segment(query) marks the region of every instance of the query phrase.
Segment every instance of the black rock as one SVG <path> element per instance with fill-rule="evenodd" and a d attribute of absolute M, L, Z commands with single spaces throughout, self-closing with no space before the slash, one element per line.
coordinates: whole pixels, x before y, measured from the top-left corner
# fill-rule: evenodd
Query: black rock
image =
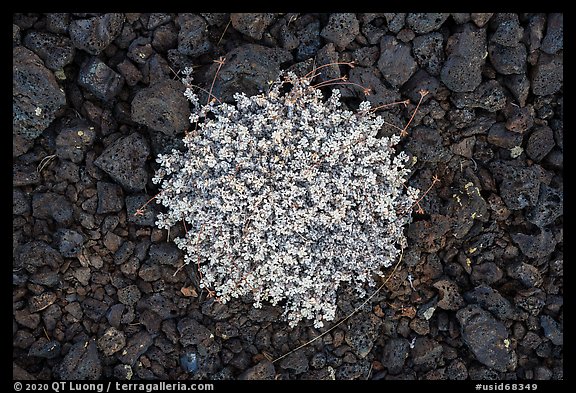
<path fill-rule="evenodd" d="M 560 324 L 551 317 L 547 315 L 541 315 L 540 318 L 540 324 L 542 327 L 545 336 L 555 345 L 559 345 L 559 346 L 563 345 L 563 333 Z"/>
<path fill-rule="evenodd" d="M 493 369 L 504 372 L 514 365 L 516 360 L 516 355 L 510 344 L 508 337 L 508 332 L 504 324 L 495 319 L 491 314 L 480 307 L 476 305 L 469 305 L 457 311 L 456 316 L 461 327 L 462 337 L 463 341 L 472 352 L 479 362 Z"/>
<path fill-rule="evenodd" d="M 129 86 L 135 86 L 138 82 L 142 80 L 143 76 L 139 69 L 128 59 L 126 59 L 117 65 L 117 69 L 120 74 L 124 79 Z"/>
<path fill-rule="evenodd" d="M 449 150 L 443 146 L 443 141 L 442 137 L 437 129 L 423 126 L 418 126 L 412 130 L 411 135 L 406 146 L 407 150 L 417 156 L 419 161 L 428 162 L 446 162 L 449 158 L 451 154 Z"/>
<path fill-rule="evenodd" d="M 56 367 L 54 371 L 59 378 L 65 380 L 95 380 L 100 379 L 102 372 L 102 365 L 95 342 L 92 338 L 88 340 L 80 340 L 72 346 L 62 361 Z"/>
<path fill-rule="evenodd" d="M 378 62 L 378 67 L 385 79 L 393 86 L 401 86 L 413 75 L 417 68 L 417 64 L 412 56 L 410 46 L 398 41 L 392 36 L 386 34 L 380 42 L 380 58 Z"/>
<path fill-rule="evenodd" d="M 137 225 L 146 226 L 155 226 L 156 217 L 158 212 L 157 205 L 154 200 L 144 206 L 151 198 L 150 196 L 144 194 L 128 195 L 125 200 L 127 213 L 127 220 Z"/>
<path fill-rule="evenodd" d="M 450 15 L 457 24 L 462 24 L 470 21 L 471 19 L 470 13 L 450 13 Z"/>
<path fill-rule="evenodd" d="M 442 68 L 440 75 L 442 82 L 451 90 L 455 92 L 471 92 L 479 86 L 482 80 L 481 70 L 484 63 L 484 55 L 486 52 L 486 30 L 477 28 L 469 23 L 465 23 L 458 32 L 449 37 L 446 47 L 447 59 Z"/>
<path fill-rule="evenodd" d="M 179 263 L 182 253 L 175 244 L 171 243 L 161 243 L 157 244 L 151 244 L 148 254 L 149 262 L 151 264 L 162 264 L 166 265 L 175 266 Z"/>
<path fill-rule="evenodd" d="M 69 258 L 73 258 L 78 256 L 82 250 L 84 242 L 84 236 L 76 231 L 71 229 L 59 229 L 55 234 L 55 238 L 58 245 L 58 249 L 62 256 Z"/>
<path fill-rule="evenodd" d="M 97 343 L 98 347 L 102 352 L 106 356 L 110 356 L 124 348 L 126 344 L 125 334 L 113 327 L 109 327 L 104 333 L 98 340 Z"/>
<path fill-rule="evenodd" d="M 412 44 L 413 46 L 413 53 L 420 67 L 425 68 L 428 73 L 435 76 L 439 75 L 443 64 L 445 60 L 444 47 L 443 48 L 444 39 L 441 33 L 437 32 L 427 34 L 415 37 Z"/>
<path fill-rule="evenodd" d="M 413 103 L 417 103 L 421 99 L 420 91 L 425 90 L 429 92 L 423 99 L 421 103 L 425 103 L 433 98 L 441 88 L 441 84 L 437 78 L 431 75 L 426 71 L 422 69 L 418 69 L 412 76 L 402 87 L 400 90 L 404 95 L 408 96 Z M 389 95 L 395 93 L 395 90 L 389 90 Z"/>
<path fill-rule="evenodd" d="M 108 310 L 106 314 L 106 317 L 108 322 L 112 327 L 119 328 L 121 321 L 122 315 L 126 307 L 124 304 L 119 303 L 111 306 Z"/>
<path fill-rule="evenodd" d="M 296 351 L 285 357 L 279 362 L 279 366 L 283 369 L 288 370 L 297 375 L 307 371 L 309 368 L 309 364 L 308 359 L 304 353 L 305 352 L 300 350 Z"/>
<path fill-rule="evenodd" d="M 367 46 L 369 47 L 364 47 L 354 50 L 353 54 L 354 62 L 360 66 L 366 67 L 370 67 L 376 63 L 379 57 L 379 49 L 374 46 Z"/>
<path fill-rule="evenodd" d="M 136 285 L 128 285 L 128 286 L 118 289 L 117 293 L 119 302 L 123 304 L 129 306 L 136 304 L 141 297 L 140 291 Z"/>
<path fill-rule="evenodd" d="M 199 370 L 198 359 L 198 355 L 194 352 L 186 352 L 180 356 L 180 364 L 183 370 L 188 373 L 194 373 L 198 371 Z"/>
<path fill-rule="evenodd" d="M 81 303 L 83 314 L 94 321 L 97 322 L 101 320 L 101 318 L 105 316 L 108 309 L 108 305 L 102 301 L 92 297 L 86 297 Z"/>
<path fill-rule="evenodd" d="M 515 318 L 516 312 L 512 304 L 497 291 L 488 285 L 482 284 L 464 294 L 464 299 L 469 303 L 477 304 L 486 310 L 491 312 L 495 316 L 501 320 L 504 321 Z"/>
<path fill-rule="evenodd" d="M 360 358 L 365 358 L 370 352 L 379 333 L 381 325 L 381 319 L 371 313 L 367 315 L 359 313 L 350 319 L 348 325 L 348 331 L 346 332 L 345 339 L 346 343 L 351 347 L 353 352 Z"/>
<path fill-rule="evenodd" d="M 232 102 L 234 94 L 240 91 L 244 92 L 248 96 L 255 95 L 266 90 L 269 85 L 269 81 L 274 80 L 278 77 L 281 64 L 292 60 L 292 54 L 284 49 L 276 48 L 270 48 L 254 44 L 247 44 L 234 49 L 229 52 L 214 84 L 213 94 L 221 100 L 227 102 Z M 207 77 L 211 82 L 217 68 L 218 64 L 213 64 L 207 72 Z"/>
<path fill-rule="evenodd" d="M 232 27 L 241 33 L 246 35 L 256 40 L 261 40 L 266 29 L 273 23 L 277 16 L 273 13 L 230 13 L 230 19 Z"/>
<path fill-rule="evenodd" d="M 386 20 L 387 24 L 388 30 L 395 34 L 397 33 L 404 28 L 405 24 L 406 17 L 407 13 L 384 13 L 384 16 Z"/>
<path fill-rule="evenodd" d="M 49 340 L 44 337 L 40 337 L 30 348 L 28 355 L 31 356 L 49 359 L 57 358 L 60 354 L 61 346 L 59 342 L 54 340 Z"/>
<path fill-rule="evenodd" d="M 295 58 L 298 61 L 302 61 L 310 58 L 316 55 L 317 52 L 322 45 L 320 34 L 320 23 L 318 19 L 314 19 L 298 28 L 295 32 L 296 37 L 299 41 L 299 45 L 296 49 Z"/>
<path fill-rule="evenodd" d="M 94 128 L 95 127 L 84 121 L 77 121 L 70 124 L 63 125 L 57 132 L 56 141 L 56 149 L 55 153 L 60 159 L 69 160 L 75 163 L 80 163 L 84 158 L 86 150 L 92 145 L 95 139 L 96 135 Z"/>
<path fill-rule="evenodd" d="M 532 92 L 536 95 L 543 96 L 553 94 L 560 90 L 563 85 L 563 54 L 550 55 L 542 53 L 539 58 L 537 64 L 532 69 L 530 76 Z"/>
<path fill-rule="evenodd" d="M 190 112 L 189 104 L 183 94 L 184 88 L 181 83 L 169 80 L 163 80 L 147 88 L 139 90 L 136 94 L 132 102 L 132 119 L 137 122 L 146 126 L 153 130 L 159 131 L 170 136 L 184 132 L 190 124 L 189 120 Z"/>
<path fill-rule="evenodd" d="M 182 318 L 178 323 L 177 327 L 180 334 L 180 342 L 183 346 L 192 345 L 196 345 L 205 341 L 211 339 L 212 334 L 209 329 L 204 326 L 193 318 Z"/>
<path fill-rule="evenodd" d="M 72 21 L 69 26 L 69 35 L 75 47 L 83 50 L 92 55 L 97 55 L 103 51 L 121 32 L 125 17 L 123 13 L 110 13 L 86 19 L 80 19 Z"/>
<path fill-rule="evenodd" d="M 399 374 L 404 368 L 404 364 L 409 354 L 410 348 L 410 342 L 404 338 L 389 338 L 384 345 L 383 354 L 381 362 L 388 370 L 390 374 Z"/>
<path fill-rule="evenodd" d="M 93 163 L 105 172 L 127 191 L 132 192 L 143 190 L 148 179 L 148 175 L 144 165 L 150 152 L 147 142 L 139 133 L 135 132 L 127 136 L 120 138 L 106 148 L 98 158 Z"/>
<path fill-rule="evenodd" d="M 32 31 L 25 36 L 23 41 L 24 45 L 37 54 L 43 60 L 46 67 L 54 71 L 63 69 L 63 67 L 72 62 L 75 54 L 75 50 L 70 39 L 65 36 L 51 33 Z"/>
<path fill-rule="evenodd" d="M 438 29 L 446 20 L 450 14 L 448 13 L 408 13 L 406 20 L 406 24 L 417 34 L 425 34 L 433 31 Z"/>
<path fill-rule="evenodd" d="M 97 188 L 98 202 L 97 213 L 100 214 L 113 213 L 121 211 L 124 205 L 124 198 L 122 189 L 119 185 L 112 183 L 101 181 L 97 182 Z"/>
<path fill-rule="evenodd" d="M 153 343 L 153 337 L 146 331 L 141 331 L 130 337 L 124 350 L 118 355 L 118 359 L 123 363 L 128 365 L 134 367 L 140 356 L 147 352 L 150 347 Z"/>
<path fill-rule="evenodd" d="M 419 337 L 414 341 L 414 346 L 411 352 L 412 359 L 415 366 L 419 366 L 426 371 L 434 368 L 441 362 L 443 351 L 442 345 L 435 340 L 427 337 Z"/>
<path fill-rule="evenodd" d="M 489 131 L 487 141 L 493 145 L 507 149 L 511 149 L 515 147 L 520 146 L 522 142 L 522 134 L 516 132 L 512 132 L 506 129 L 505 124 L 506 123 L 500 122 L 493 124 Z"/>
<path fill-rule="evenodd" d="M 563 48 L 563 13 L 549 13 L 547 21 L 547 27 L 546 34 L 543 39 L 540 47 L 542 51 L 551 55 L 556 53 Z"/>
<path fill-rule="evenodd" d="M 179 28 L 178 39 L 178 50 L 181 54 L 193 57 L 196 57 L 207 53 L 212 49 L 212 45 L 208 39 L 207 32 L 207 22 L 200 16 L 189 13 L 181 13 L 176 20 L 176 24 Z"/>
<path fill-rule="evenodd" d="M 243 372 L 238 376 L 238 380 L 273 380 L 275 377 L 275 369 L 273 364 L 268 360 L 263 360 L 259 362 L 259 363 Z"/>
<path fill-rule="evenodd" d="M 400 98 L 400 94 L 394 89 L 388 88 L 382 81 L 378 69 L 374 67 L 368 68 L 357 66 L 349 71 L 349 80 L 354 83 L 371 88 L 370 89 L 370 93 L 366 96 L 359 88 L 353 88 L 353 95 L 362 99 L 366 99 L 375 107 L 398 101 Z M 345 85 L 344 87 L 343 85 L 342 94 L 344 96 Z"/>
<path fill-rule="evenodd" d="M 517 100 L 520 107 L 524 107 L 530 88 L 530 82 L 526 74 L 515 74 L 511 75 L 506 75 L 503 79 L 503 83 Z"/>
<path fill-rule="evenodd" d="M 58 34 L 63 34 L 67 33 L 69 24 L 70 22 L 70 18 L 68 13 L 46 13 L 46 29 L 50 32 Z"/>
<path fill-rule="evenodd" d="M 327 24 L 321 31 L 320 35 L 329 42 L 333 43 L 341 50 L 351 43 L 360 32 L 359 23 L 354 13 L 331 13 Z"/>
<path fill-rule="evenodd" d="M 497 72 L 504 75 L 515 74 L 524 74 L 526 70 L 526 64 L 527 52 L 526 47 L 522 44 L 515 46 L 506 46 L 495 43 L 489 43 L 488 50 L 490 61 L 494 68 Z"/>
<path fill-rule="evenodd" d="M 522 28 L 520 25 L 518 17 L 516 14 L 498 14 L 491 20 L 490 25 L 494 25 L 496 29 L 490 38 L 491 42 L 510 47 L 515 47 L 522 38 L 524 33 Z"/>
<path fill-rule="evenodd" d="M 529 210 L 526 215 L 527 220 L 541 228 L 551 224 L 559 217 L 563 215 L 563 193 L 558 189 L 550 187 L 545 184 L 541 184 L 538 200 L 535 206 Z"/>
<path fill-rule="evenodd" d="M 530 135 L 526 148 L 526 152 L 529 157 L 536 162 L 540 162 L 555 146 L 555 142 L 553 132 L 551 128 L 545 125 L 537 126 Z"/>
<path fill-rule="evenodd" d="M 174 24 L 170 23 L 159 27 L 154 30 L 153 36 L 151 44 L 156 51 L 160 53 L 164 53 L 170 49 L 176 48 L 178 43 L 178 31 Z"/>
<path fill-rule="evenodd" d="M 523 254 L 530 258 L 542 258 L 551 254 L 555 249 L 557 242 L 554 235 L 550 229 L 542 229 L 538 235 L 529 235 L 521 233 L 512 233 L 511 235 L 512 239 L 519 247 Z"/>
<path fill-rule="evenodd" d="M 451 100 L 457 108 L 479 108 L 484 109 L 490 112 L 495 112 L 504 108 L 506 104 L 506 96 L 503 87 L 495 80 L 490 80 L 481 84 L 472 92 L 468 92 L 456 93 L 451 96 Z"/>
<path fill-rule="evenodd" d="M 113 371 L 113 377 L 118 380 L 131 380 L 133 376 L 133 371 L 131 366 L 126 364 L 118 364 L 114 366 Z"/>
<path fill-rule="evenodd" d="M 538 268 L 530 264 L 522 262 L 517 262 L 507 266 L 507 272 L 510 277 L 519 281 L 525 286 L 529 288 L 534 287 L 538 287 L 542 285 L 543 280 Z"/>
<path fill-rule="evenodd" d="M 344 364 L 338 367 L 335 371 L 334 376 L 336 380 L 354 380 L 361 379 L 363 376 L 364 378 L 368 375 L 369 365 L 364 363 L 365 364 L 357 363 L 351 364 Z"/>
<path fill-rule="evenodd" d="M 91 57 L 83 63 L 78 74 L 78 84 L 99 99 L 106 101 L 110 101 L 119 93 L 123 86 L 125 80 L 117 73 L 98 58 L 96 57 Z"/>
<path fill-rule="evenodd" d="M 532 128 L 534 121 L 534 111 L 532 106 L 523 107 L 519 107 L 510 103 L 506 105 L 504 110 L 504 114 L 506 118 L 506 129 L 511 131 L 516 132 L 521 134 Z"/>
<path fill-rule="evenodd" d="M 47 219 L 52 219 L 61 224 L 71 224 L 73 217 L 73 211 L 72 204 L 62 195 L 51 192 L 47 192 L 45 193 L 39 193 L 33 194 L 32 203 L 33 216 L 38 218 Z"/>
<path fill-rule="evenodd" d="M 448 279 L 443 279 L 435 282 L 432 286 L 440 292 L 440 298 L 437 304 L 439 308 L 446 310 L 457 310 L 463 306 L 464 302 L 462 296 L 459 291 L 457 284 L 452 281 Z"/>
<path fill-rule="evenodd" d="M 127 58 L 133 61 L 134 63 L 142 65 L 146 64 L 150 57 L 154 55 L 154 50 L 151 44 L 151 39 L 148 37 L 138 37 L 131 42 L 128 49 Z"/>
<path fill-rule="evenodd" d="M 50 267 L 53 270 L 58 270 L 63 262 L 62 256 L 45 242 L 33 240 L 33 241 L 24 244 L 17 247 L 15 251 L 14 266 L 16 268 L 21 267 L 25 268 L 28 272 L 33 273 L 39 268 L 46 266 Z"/>
<path fill-rule="evenodd" d="M 28 195 L 24 193 L 21 189 L 17 188 L 13 188 L 13 215 L 22 215 L 30 211 L 31 209 L 30 199 Z"/>
<path fill-rule="evenodd" d="M 13 134 L 28 139 L 34 139 L 40 135 L 56 117 L 61 108 L 66 104 L 66 98 L 64 92 L 60 88 L 52 72 L 45 67 L 42 61 L 35 53 L 24 47 L 18 46 L 13 49 Z"/>
<path fill-rule="evenodd" d="M 488 22 L 493 15 L 493 13 L 471 13 L 470 15 L 471 19 L 478 27 L 482 27 L 488 23 Z"/>

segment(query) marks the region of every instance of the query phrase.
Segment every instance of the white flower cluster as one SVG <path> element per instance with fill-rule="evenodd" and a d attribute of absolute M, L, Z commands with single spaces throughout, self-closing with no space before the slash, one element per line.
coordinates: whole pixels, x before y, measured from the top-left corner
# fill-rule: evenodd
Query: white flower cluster
<path fill-rule="evenodd" d="M 375 285 L 373 274 L 383 275 L 381 268 L 389 267 L 398 256 L 405 243 L 402 227 L 411 220 L 411 210 L 419 191 L 404 185 L 409 172 L 405 165 L 408 157 L 403 153 L 395 154 L 393 147 L 399 142 L 399 136 L 375 137 L 385 122 L 371 110 L 368 102 L 363 102 L 357 112 L 342 109 L 338 90 L 334 90 L 330 98 L 324 101 L 321 91 L 311 86 L 309 80 L 287 73 L 271 84 L 269 92 L 251 97 L 236 93 L 234 105 L 212 102 L 199 108 L 191 117 L 198 128 L 184 136 L 185 150 L 157 156 L 159 167 L 152 181 L 162 186 L 157 201 L 167 208 L 167 213 L 159 214 L 157 224 L 161 228 L 169 228 L 184 219 L 187 235 L 174 241 L 185 253 L 185 263 L 197 264 L 200 270 L 202 287 L 214 290 L 221 302 L 251 294 L 256 308 L 265 300 L 274 305 L 285 301 L 285 316 L 293 327 L 304 318 L 313 319 L 316 327 L 336 317 L 336 293 L 341 283 L 348 283 L 365 297 L 365 284 Z M 196 105 L 199 97 L 189 88 L 185 94 Z"/>

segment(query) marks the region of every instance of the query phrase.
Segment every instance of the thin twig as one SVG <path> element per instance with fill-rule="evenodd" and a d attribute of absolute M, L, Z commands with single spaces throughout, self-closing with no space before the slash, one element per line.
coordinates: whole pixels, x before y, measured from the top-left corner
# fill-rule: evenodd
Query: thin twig
<path fill-rule="evenodd" d="M 426 90 L 421 90 L 419 91 L 420 97 L 419 101 L 410 119 L 401 133 L 400 136 L 403 137 L 407 136 L 407 130 L 409 126 L 413 120 L 422 102 L 424 97 L 430 92 Z"/>

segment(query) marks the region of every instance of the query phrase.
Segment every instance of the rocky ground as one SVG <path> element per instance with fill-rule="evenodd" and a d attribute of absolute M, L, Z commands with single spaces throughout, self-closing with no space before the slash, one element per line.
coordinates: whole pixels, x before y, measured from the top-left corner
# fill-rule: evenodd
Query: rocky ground
<path fill-rule="evenodd" d="M 58 14 L 13 14 L 13 376 L 17 379 L 258 379 L 465 379 L 538 380 L 563 378 L 563 14 L 466 13 L 304 14 Z M 348 80 L 373 89 L 368 99 L 376 105 L 411 98 L 408 108 L 397 105 L 382 114 L 393 124 L 404 125 L 414 110 L 421 89 L 429 89 L 402 148 L 418 157 L 410 183 L 426 191 L 435 175 L 441 179 L 421 202 L 424 212 L 416 213 L 407 233 L 410 244 L 398 269 L 380 292 L 353 317 L 310 345 L 273 361 L 323 332 L 303 323 L 291 330 L 279 318 L 282 308 L 266 306 L 258 310 L 242 300 L 220 305 L 199 288 L 192 265 L 180 270 L 182 254 L 153 223 L 158 207 L 151 203 L 143 215 L 133 215 L 157 190 L 151 182 L 157 153 L 176 147 L 188 125 L 189 105 L 182 94 L 181 71 L 191 65 L 198 85 L 209 88 L 220 57 L 226 57 L 214 86 L 213 94 L 225 100 L 238 90 L 251 94 L 265 88 L 281 69 L 308 70 L 314 65 L 353 61 L 357 66 L 325 66 L 324 80 L 347 75 Z M 342 290 L 339 300 L 340 318 L 349 314 L 363 301 Z M 361 89 L 343 86 L 342 93 L 351 107 L 365 98 Z M 184 229 L 173 228 L 171 239 Z"/>

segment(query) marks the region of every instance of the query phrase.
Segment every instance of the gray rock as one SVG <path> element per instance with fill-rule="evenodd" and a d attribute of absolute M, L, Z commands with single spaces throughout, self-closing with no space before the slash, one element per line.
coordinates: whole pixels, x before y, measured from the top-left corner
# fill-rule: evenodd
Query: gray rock
<path fill-rule="evenodd" d="M 100 378 L 102 373 L 102 365 L 100 360 L 95 342 L 92 338 L 88 340 L 80 340 L 72 346 L 62 361 L 56 366 L 55 371 L 59 378 L 65 380 L 96 380 Z"/>
<path fill-rule="evenodd" d="M 129 306 L 136 304 L 141 297 L 140 291 L 136 285 L 129 285 L 125 287 L 118 289 L 117 293 L 119 301 L 123 304 Z"/>
<path fill-rule="evenodd" d="M 181 258 L 182 253 L 175 244 L 171 243 L 161 243 L 157 244 L 151 244 L 148 254 L 149 262 L 151 264 L 161 264 L 173 266 L 177 266 Z"/>
<path fill-rule="evenodd" d="M 444 47 L 444 40 L 442 34 L 438 32 L 435 32 L 415 37 L 412 44 L 413 46 L 413 53 L 420 67 L 425 68 L 428 73 L 435 76 L 439 75 L 443 64 L 445 60 Z"/>
<path fill-rule="evenodd" d="M 504 46 L 513 47 L 517 46 L 523 35 L 523 30 L 519 22 L 517 14 L 513 14 L 497 14 L 491 21 L 491 26 L 495 25 L 495 30 L 490 39 L 493 42 Z"/>
<path fill-rule="evenodd" d="M 471 16 L 471 20 L 475 23 L 477 27 L 482 27 L 488 23 L 488 22 L 493 15 L 493 13 L 471 13 L 470 16 Z"/>
<path fill-rule="evenodd" d="M 346 343 L 351 347 L 353 352 L 360 358 L 366 357 L 371 351 L 381 326 L 381 319 L 372 313 L 368 314 L 357 314 L 348 321 L 348 331 L 346 332 L 345 339 Z"/>
<path fill-rule="evenodd" d="M 546 53 L 553 55 L 563 48 L 563 13 L 552 13 L 548 14 L 546 35 L 544 37 L 541 43 L 541 50 Z"/>
<path fill-rule="evenodd" d="M 304 351 L 299 350 L 287 356 L 280 361 L 279 365 L 282 369 L 289 370 L 293 373 L 297 375 L 307 371 L 309 367 L 308 359 L 304 353 Z"/>
<path fill-rule="evenodd" d="M 35 31 L 31 31 L 25 36 L 23 41 L 25 46 L 36 53 L 43 60 L 46 67 L 52 70 L 61 70 L 65 66 L 69 64 L 73 61 L 75 50 L 70 39 L 65 36 L 51 33 Z"/>
<path fill-rule="evenodd" d="M 212 48 L 212 45 L 208 39 L 207 22 L 200 16 L 189 13 L 180 13 L 176 20 L 176 24 L 179 28 L 178 39 L 178 50 L 181 54 L 193 57 L 196 57 L 209 52 Z"/>
<path fill-rule="evenodd" d="M 105 149 L 102 153 L 93 163 L 105 172 L 113 179 L 123 187 L 126 191 L 133 192 L 139 191 L 144 189 L 148 178 L 148 174 L 144 166 L 146 160 L 150 152 L 147 142 L 139 133 L 135 132 L 127 136 L 119 138 Z"/>
<path fill-rule="evenodd" d="M 133 120 L 148 127 L 153 130 L 159 131 L 170 136 L 183 132 L 189 127 L 190 123 L 189 119 L 190 113 L 189 103 L 183 95 L 184 89 L 183 85 L 177 81 L 163 80 L 147 88 L 142 89 L 137 92 L 132 102 L 132 107 L 131 112 Z"/>
<path fill-rule="evenodd" d="M 359 23 L 354 13 L 331 13 L 327 25 L 322 30 L 320 35 L 328 41 L 333 43 L 340 49 L 344 49 L 347 45 L 351 43 L 360 32 Z"/>
<path fill-rule="evenodd" d="M 489 131 L 487 141 L 492 144 L 499 147 L 506 149 L 511 149 L 522 144 L 522 134 L 516 132 L 512 132 L 506 129 L 505 124 L 506 123 L 500 122 L 493 124 Z"/>
<path fill-rule="evenodd" d="M 29 140 L 37 138 L 45 130 L 56 117 L 58 113 L 66 104 L 66 98 L 63 90 L 61 90 L 52 72 L 45 67 L 42 61 L 35 53 L 24 47 L 18 46 L 13 49 L 13 135 L 22 137 Z"/>
<path fill-rule="evenodd" d="M 411 352 L 411 354 L 414 365 L 419 366 L 426 370 L 434 369 L 441 362 L 443 351 L 442 345 L 435 340 L 425 337 L 418 337 L 414 343 L 414 347 Z"/>
<path fill-rule="evenodd" d="M 507 272 L 510 277 L 518 280 L 525 286 L 529 288 L 532 287 L 540 287 L 543 281 L 542 277 L 538 269 L 533 265 L 521 262 L 517 262 L 507 266 Z"/>
<path fill-rule="evenodd" d="M 103 214 L 120 212 L 124 205 L 124 198 L 122 189 L 119 185 L 112 183 L 101 181 L 97 182 L 97 191 L 98 201 L 97 214 Z"/>
<path fill-rule="evenodd" d="M 538 235 L 529 235 L 521 233 L 512 233 L 511 235 L 512 239 L 519 247 L 523 254 L 530 258 L 542 258 L 551 254 L 555 249 L 557 241 L 554 236 L 551 230 L 547 229 L 542 229 Z"/>
<path fill-rule="evenodd" d="M 156 201 L 153 201 L 144 206 L 150 199 L 150 196 L 144 194 L 128 195 L 125 200 L 127 213 L 127 220 L 137 225 L 146 226 L 155 226 L 156 217 L 158 212 Z"/>
<path fill-rule="evenodd" d="M 96 322 L 100 321 L 106 314 L 108 309 L 108 305 L 102 301 L 92 297 L 86 297 L 81 303 L 83 315 L 92 320 Z"/>
<path fill-rule="evenodd" d="M 503 79 L 503 83 L 517 100 L 520 107 L 524 107 L 527 99 L 530 88 L 530 82 L 526 74 L 513 74 L 511 75 L 506 75 Z"/>
<path fill-rule="evenodd" d="M 81 253 L 84 242 L 84 236 L 80 233 L 74 230 L 70 229 L 59 229 L 55 234 L 55 238 L 58 245 L 58 249 L 62 256 L 69 258 L 73 258 L 78 256 Z"/>
<path fill-rule="evenodd" d="M 98 340 L 97 343 L 98 347 L 102 352 L 106 356 L 110 356 L 124 348 L 126 344 L 125 334 L 114 327 L 109 327 L 104 333 Z"/>
<path fill-rule="evenodd" d="M 78 84 L 99 99 L 106 101 L 112 100 L 120 91 L 124 84 L 124 79 L 117 73 L 97 57 L 90 57 L 81 66 L 78 76 Z"/>
<path fill-rule="evenodd" d="M 70 14 L 66 13 L 46 13 L 46 29 L 50 32 L 58 34 L 64 34 L 68 32 L 68 27 L 70 23 Z"/>
<path fill-rule="evenodd" d="M 431 128 L 424 126 L 418 126 L 412 130 L 411 135 L 406 146 L 407 150 L 414 154 L 420 161 L 433 163 L 434 162 L 446 162 L 449 158 L 451 154 L 449 150 L 443 146 L 443 139 L 439 132 L 436 128 Z"/>
<path fill-rule="evenodd" d="M 540 318 L 540 324 L 544 332 L 544 334 L 554 345 L 563 346 L 563 333 L 560 324 L 551 317 L 547 315 L 541 315 Z"/>
<path fill-rule="evenodd" d="M 535 128 L 530 135 L 526 148 L 526 152 L 529 157 L 533 160 L 537 162 L 542 161 L 545 157 L 555 146 L 555 142 L 553 132 L 551 128 L 545 125 L 535 127 Z"/>
<path fill-rule="evenodd" d="M 526 66 L 527 52 L 526 47 L 522 44 L 515 46 L 506 46 L 495 43 L 490 43 L 488 47 L 489 59 L 495 70 L 499 73 L 504 75 L 515 74 L 524 74 L 526 71 Z"/>
<path fill-rule="evenodd" d="M 86 19 L 78 19 L 71 22 L 69 26 L 69 35 L 75 47 L 83 50 L 93 55 L 97 55 L 103 51 L 121 32 L 125 17 L 123 13 L 110 13 Z"/>
<path fill-rule="evenodd" d="M 410 342 L 404 338 L 390 338 L 384 343 L 383 354 L 381 362 L 388 370 L 390 374 L 398 374 L 403 370 L 405 362 L 409 354 L 410 348 Z"/>
<path fill-rule="evenodd" d="M 440 299 L 437 304 L 439 308 L 446 310 L 457 310 L 461 308 L 464 304 L 464 302 L 461 294 L 460 294 L 458 286 L 452 281 L 448 279 L 443 279 L 435 282 L 433 285 L 440 293 Z"/>
<path fill-rule="evenodd" d="M 71 224 L 73 217 L 73 209 L 71 203 L 62 195 L 50 192 L 44 193 L 37 193 L 32 196 L 32 208 L 34 217 L 45 219 L 52 219 L 61 224 Z"/>
<path fill-rule="evenodd" d="M 477 304 L 486 310 L 491 312 L 495 316 L 501 320 L 505 321 L 510 319 L 514 319 L 516 315 L 516 312 L 512 304 L 496 290 L 487 285 L 483 284 L 464 294 L 464 299 L 469 303 Z"/>
<path fill-rule="evenodd" d="M 563 85 L 563 54 L 550 55 L 542 53 L 539 58 L 537 64 L 532 69 L 530 76 L 532 92 L 536 95 L 543 96 L 553 94 L 560 90 Z"/>
<path fill-rule="evenodd" d="M 495 80 L 490 80 L 481 84 L 472 92 L 466 92 L 456 93 L 451 96 L 451 100 L 457 108 L 479 108 L 484 109 L 490 112 L 495 112 L 503 109 L 506 104 L 506 96 L 503 87 Z"/>
<path fill-rule="evenodd" d="M 388 30 L 395 34 L 399 32 L 404 28 L 405 24 L 406 17 L 407 13 L 384 13 L 384 16 L 387 22 L 387 24 Z"/>
<path fill-rule="evenodd" d="M 189 345 L 196 345 L 204 342 L 211 339 L 212 334 L 210 330 L 196 320 L 192 318 L 183 318 L 178 322 L 177 327 L 180 334 L 180 343 L 185 347 Z"/>
<path fill-rule="evenodd" d="M 515 364 L 516 360 L 516 355 L 510 344 L 506 327 L 489 313 L 476 305 L 469 305 L 457 311 L 456 316 L 461 327 L 462 337 L 464 342 L 474 355 L 479 362 L 497 371 L 505 372 Z"/>
<path fill-rule="evenodd" d="M 528 221 L 536 225 L 541 228 L 551 224 L 559 217 L 563 215 L 563 193 L 558 189 L 550 187 L 545 184 L 541 184 L 537 203 L 531 209 L 527 211 L 526 217 Z"/>
<path fill-rule="evenodd" d="M 406 20 L 407 25 L 418 34 L 425 34 L 433 31 L 438 29 L 446 20 L 450 14 L 448 13 L 408 13 Z"/>
<path fill-rule="evenodd" d="M 129 338 L 126 346 L 124 350 L 118 355 L 118 359 L 123 363 L 128 365 L 134 367 L 136 363 L 140 356 L 146 353 L 153 343 L 153 336 L 146 331 L 140 331 Z"/>
<path fill-rule="evenodd" d="M 256 40 L 261 40 L 266 29 L 273 23 L 276 18 L 276 14 L 272 13 L 230 13 L 230 19 L 232 27 L 241 33 L 246 35 Z"/>
<path fill-rule="evenodd" d="M 320 23 L 318 19 L 314 19 L 303 26 L 301 26 L 294 32 L 299 43 L 298 47 L 296 48 L 295 59 L 298 61 L 302 61 L 310 58 L 314 56 L 322 45 L 320 34 Z"/>
<path fill-rule="evenodd" d="M 58 133 L 56 137 L 56 154 L 60 159 L 69 160 L 75 163 L 79 163 L 84 159 L 86 150 L 92 145 L 95 139 L 96 135 L 94 128 L 89 122 L 79 121 L 64 125 L 57 131 Z"/>
<path fill-rule="evenodd" d="M 412 56 L 410 46 L 398 41 L 392 36 L 387 35 L 383 37 L 380 43 L 380 58 L 378 62 L 378 67 L 385 79 L 393 86 L 401 86 L 413 75 L 417 68 L 417 64 Z"/>
<path fill-rule="evenodd" d="M 40 337 L 30 348 L 28 355 L 30 356 L 43 358 L 48 359 L 52 359 L 58 357 L 60 354 L 61 346 L 59 342 L 54 340 L 49 340 L 44 337 Z"/>
<path fill-rule="evenodd" d="M 273 364 L 268 360 L 263 360 L 259 362 L 259 363 L 243 372 L 238 377 L 239 380 L 271 380 L 275 379 L 275 369 Z"/>

